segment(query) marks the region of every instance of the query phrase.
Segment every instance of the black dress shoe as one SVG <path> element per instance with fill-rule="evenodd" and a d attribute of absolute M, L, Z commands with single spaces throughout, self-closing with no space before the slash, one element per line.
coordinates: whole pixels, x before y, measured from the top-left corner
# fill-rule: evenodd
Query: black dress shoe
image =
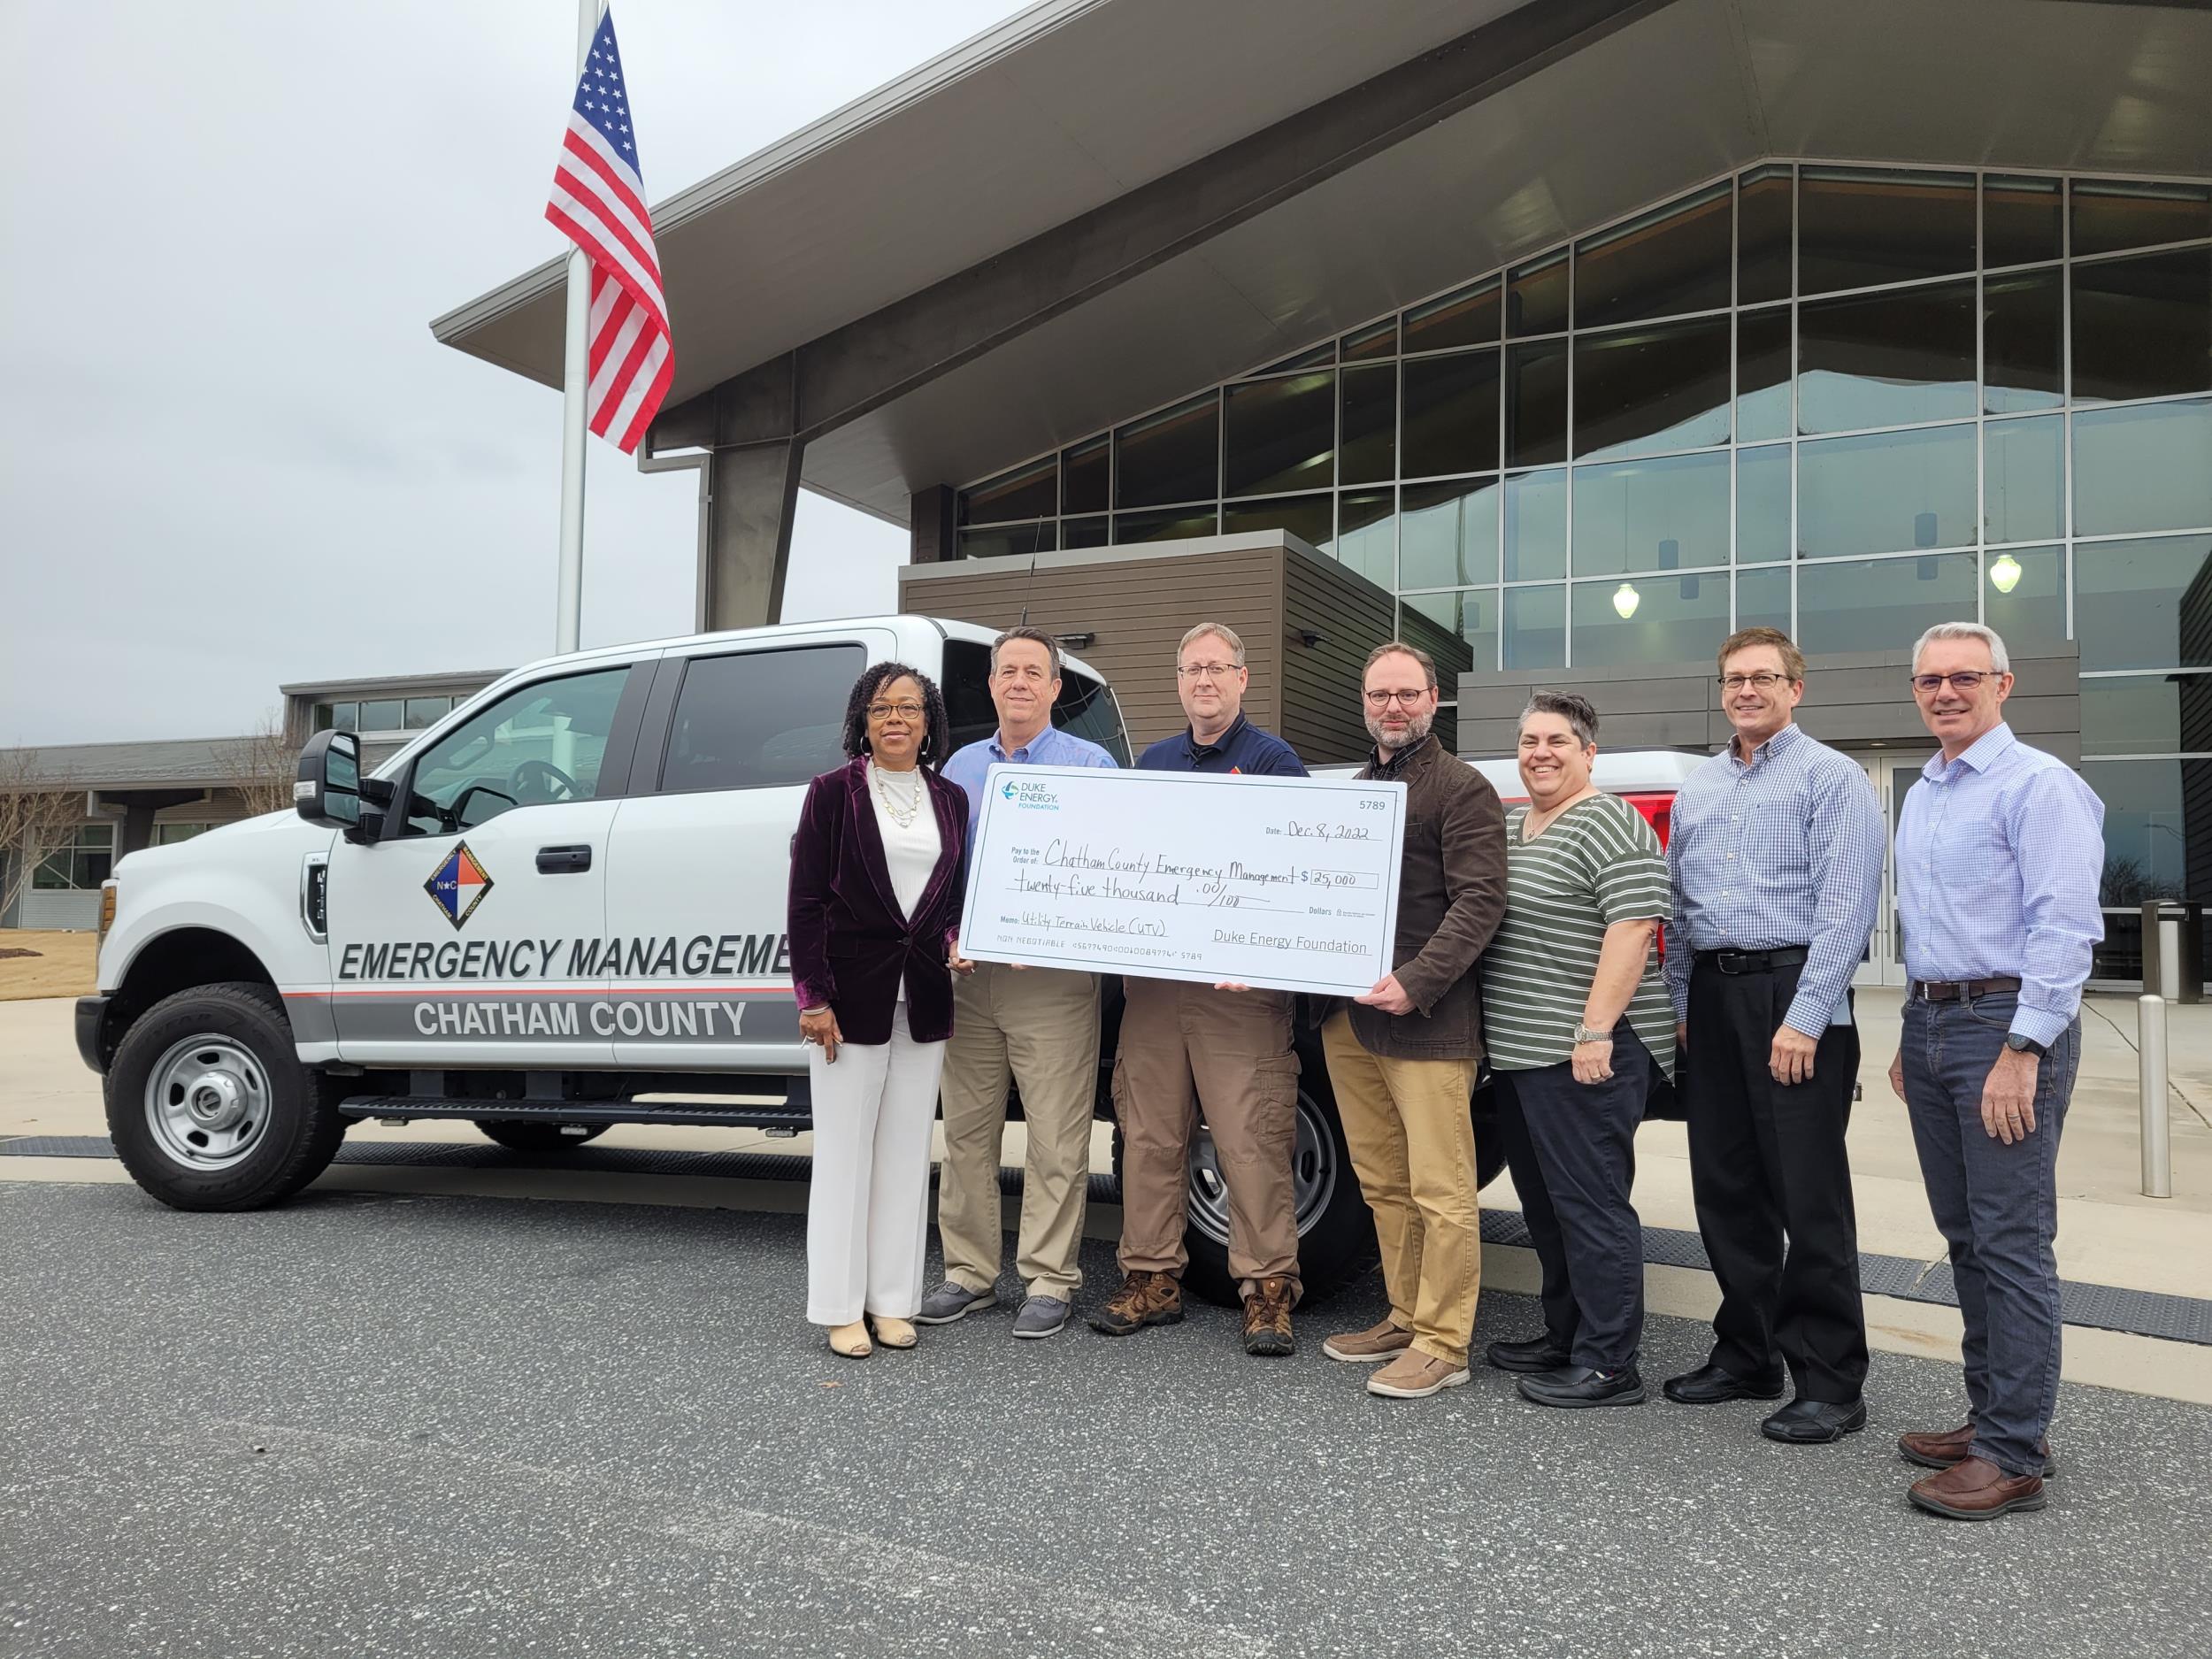
<path fill-rule="evenodd" d="M 1692 1371 L 1666 1380 L 1662 1388 L 1667 1398 L 1678 1403 L 1699 1405 L 1717 1403 L 1741 1398 L 1770 1400 L 1781 1398 L 1784 1380 L 1778 1374 L 1766 1379 L 1740 1379 L 1716 1363 L 1709 1363 Z"/>
<path fill-rule="evenodd" d="M 1550 1371 L 1521 1377 L 1517 1387 L 1524 1398 L 1544 1406 L 1563 1408 L 1637 1405 L 1646 1402 L 1646 1391 L 1638 1371 L 1632 1366 L 1609 1371 L 1571 1364 Z"/>
<path fill-rule="evenodd" d="M 1824 1444 L 1839 1440 L 1844 1435 L 1862 1430 L 1866 1424 L 1866 1410 L 1863 1399 L 1842 1402 L 1815 1402 L 1800 1398 L 1763 1420 L 1761 1432 L 1775 1440 L 1797 1444 Z"/>
<path fill-rule="evenodd" d="M 1484 1356 L 1490 1366 L 1508 1371 L 1533 1373 L 1555 1371 L 1571 1363 L 1571 1353 L 1555 1345 L 1548 1334 L 1523 1341 L 1494 1341 L 1486 1346 Z"/>

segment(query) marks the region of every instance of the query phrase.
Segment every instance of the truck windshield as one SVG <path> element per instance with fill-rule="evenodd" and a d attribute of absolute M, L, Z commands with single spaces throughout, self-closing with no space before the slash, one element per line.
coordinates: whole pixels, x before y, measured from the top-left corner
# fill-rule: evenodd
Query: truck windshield
<path fill-rule="evenodd" d="M 950 728 L 950 749 L 992 736 L 998 721 L 989 694 L 989 646 L 976 641 L 949 640 L 944 647 L 942 686 Z M 1055 726 L 1102 746 L 1122 767 L 1130 764 L 1130 749 L 1118 705 L 1104 682 L 1072 668 L 1065 668 L 1052 714 Z"/>

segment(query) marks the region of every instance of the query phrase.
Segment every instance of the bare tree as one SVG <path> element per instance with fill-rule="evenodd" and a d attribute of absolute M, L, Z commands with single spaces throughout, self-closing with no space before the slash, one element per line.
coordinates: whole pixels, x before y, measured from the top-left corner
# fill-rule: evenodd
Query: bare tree
<path fill-rule="evenodd" d="M 252 733 L 230 744 L 227 757 L 233 773 L 233 787 L 238 790 L 250 817 L 291 809 L 298 756 L 286 731 L 280 712 L 269 712 Z"/>
<path fill-rule="evenodd" d="M 84 793 L 48 787 L 38 775 L 36 749 L 0 749 L 0 913 L 9 910 L 27 886 L 43 853 L 64 840 L 84 816 Z"/>

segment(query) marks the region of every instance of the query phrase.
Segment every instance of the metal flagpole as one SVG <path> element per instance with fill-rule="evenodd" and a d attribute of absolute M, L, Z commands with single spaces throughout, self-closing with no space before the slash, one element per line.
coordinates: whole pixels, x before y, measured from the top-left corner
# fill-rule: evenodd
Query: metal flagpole
<path fill-rule="evenodd" d="M 590 285 L 588 259 L 581 249 L 572 249 L 567 259 L 563 434 L 556 652 L 572 652 L 580 648 L 586 458 Z M 603 9 L 603 0 L 579 0 L 576 75 L 582 76 Z"/>

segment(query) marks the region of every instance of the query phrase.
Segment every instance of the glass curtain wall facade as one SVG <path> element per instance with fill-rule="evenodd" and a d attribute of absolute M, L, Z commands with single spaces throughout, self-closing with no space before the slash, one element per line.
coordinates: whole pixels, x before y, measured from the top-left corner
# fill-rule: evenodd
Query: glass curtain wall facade
<path fill-rule="evenodd" d="M 2138 977 L 2140 940 L 2126 909 L 2153 896 L 2212 900 L 2212 183 L 1778 163 L 1747 170 L 959 492 L 960 551 L 968 557 L 1151 541 L 1247 529 L 1286 528 L 1398 594 L 1401 604 L 1462 635 L 1474 668 L 1540 670 L 1702 661 L 1735 626 L 1770 623 L 1815 654 L 1903 648 L 1935 620 L 1983 619 L 2023 655 L 2074 640 L 2081 655 L 2084 774 L 2107 803 L 2111 934 L 2100 972 Z"/>

